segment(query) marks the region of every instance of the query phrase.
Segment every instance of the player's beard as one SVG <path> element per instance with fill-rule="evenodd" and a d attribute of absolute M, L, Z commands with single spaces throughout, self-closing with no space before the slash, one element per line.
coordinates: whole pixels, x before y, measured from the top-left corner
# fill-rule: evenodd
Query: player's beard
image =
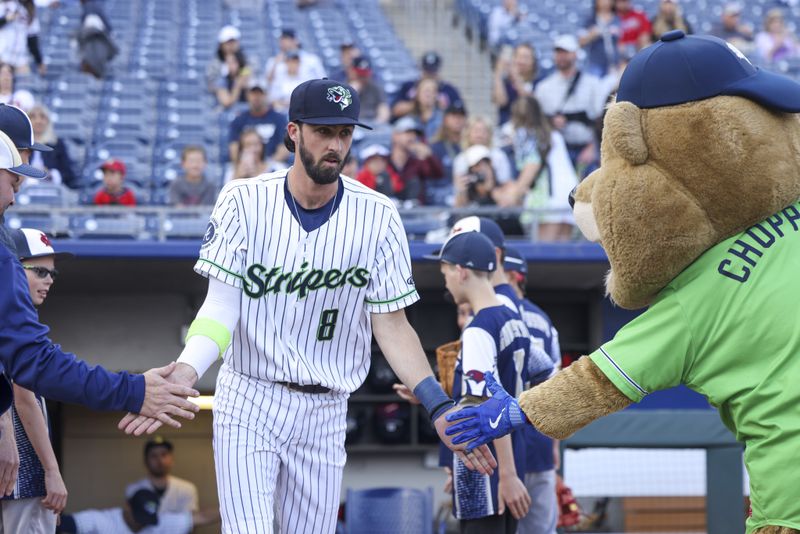
<path fill-rule="evenodd" d="M 311 153 L 305 149 L 302 140 L 302 133 L 299 137 L 298 150 L 300 158 L 308 176 L 318 185 L 325 185 L 333 183 L 337 181 L 348 157 L 339 160 L 335 167 L 326 166 L 323 159 L 331 154 L 324 155 L 319 161 L 315 162 Z"/>

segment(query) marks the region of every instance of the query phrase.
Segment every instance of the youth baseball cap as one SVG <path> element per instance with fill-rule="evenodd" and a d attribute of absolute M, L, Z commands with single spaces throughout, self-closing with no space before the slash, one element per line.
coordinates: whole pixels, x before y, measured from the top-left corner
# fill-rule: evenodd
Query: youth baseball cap
<path fill-rule="evenodd" d="M 496 268 L 496 261 L 494 245 L 485 235 L 475 231 L 468 231 L 453 235 L 446 241 L 439 255 L 439 261 L 480 271 L 493 272 Z"/>
<path fill-rule="evenodd" d="M 364 162 L 370 158 L 375 156 L 384 157 L 388 157 L 390 153 L 389 149 L 382 145 L 378 144 L 373 144 L 366 147 L 360 151 L 359 156 L 360 160 Z"/>
<path fill-rule="evenodd" d="M 516 272 L 525 275 L 527 274 L 527 262 L 520 252 L 516 249 L 511 247 L 506 247 L 504 255 L 503 267 L 506 272 Z"/>
<path fill-rule="evenodd" d="M 22 109 L 11 105 L 4 104 L 0 104 L 0 131 L 4 132 L 13 142 L 18 149 L 30 149 L 48 153 L 54 149 L 46 145 L 35 142 L 32 125 L 28 116 Z"/>
<path fill-rule="evenodd" d="M 2 131 L 0 131 L 0 169 L 4 169 L 16 174 L 27 177 L 37 179 L 41 179 L 45 177 L 47 173 L 30 165 L 23 163 L 20 154 L 11 138 Z"/>
<path fill-rule="evenodd" d="M 141 526 L 150 526 L 158 524 L 158 510 L 160 498 L 156 492 L 148 489 L 142 489 L 135 492 L 128 500 L 134 520 Z"/>
<path fill-rule="evenodd" d="M 101 167 L 102 170 L 107 170 L 119 172 L 124 175 L 126 174 L 126 168 L 125 164 L 121 160 L 115 159 L 109 159 L 102 164 Z"/>
<path fill-rule="evenodd" d="M 369 75 L 372 71 L 371 63 L 368 57 L 364 56 L 360 56 L 353 59 L 352 66 L 356 73 L 363 76 Z"/>
<path fill-rule="evenodd" d="M 241 40 L 241 33 L 239 29 L 232 25 L 226 25 L 219 31 L 218 36 L 218 42 L 223 43 L 234 40 Z"/>
<path fill-rule="evenodd" d="M 484 217 L 470 216 L 458 220 L 453 226 L 451 230 L 451 235 L 471 231 L 478 232 L 488 237 L 495 247 L 505 249 L 504 234 L 499 225 L 491 219 Z"/>
<path fill-rule="evenodd" d="M 298 85 L 293 91 L 290 98 L 289 117 L 290 122 L 302 121 L 309 124 L 340 125 L 352 124 L 371 130 L 371 127 L 363 123 L 359 122 L 360 100 L 357 92 L 349 85 L 325 78 L 309 80 Z"/>
<path fill-rule="evenodd" d="M 53 256 L 57 259 L 66 259 L 75 257 L 72 253 L 66 252 L 57 252 L 53 249 L 52 244 L 48 236 L 43 232 L 37 229 L 25 228 L 22 228 L 11 231 L 12 236 L 19 259 L 28 259 L 47 256 Z"/>
<path fill-rule="evenodd" d="M 702 100 L 722 95 L 743 97 L 769 108 L 785 112 L 800 113 L 800 84 L 788 78 L 757 68 L 733 45 L 715 37 L 709 36 L 686 35 L 679 29 L 664 34 L 658 42 L 642 50 L 631 60 L 622 77 L 617 95 L 617 102 L 630 102 L 641 108 L 655 108 Z"/>

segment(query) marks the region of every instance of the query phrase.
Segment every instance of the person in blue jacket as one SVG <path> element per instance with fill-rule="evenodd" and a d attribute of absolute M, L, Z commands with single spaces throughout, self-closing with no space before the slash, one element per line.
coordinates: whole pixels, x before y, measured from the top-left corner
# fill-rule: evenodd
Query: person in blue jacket
<path fill-rule="evenodd" d="M 112 373 L 99 366 L 91 367 L 71 354 L 65 352 L 48 338 L 48 328 L 40 323 L 30 297 L 26 275 L 16 256 L 6 246 L 0 245 L 0 378 L 0 481 L 0 494 L 9 495 L 13 490 L 19 462 L 15 441 L 6 429 L 11 428 L 9 408 L 13 397 L 9 377 L 23 387 L 54 400 L 81 404 L 96 410 L 120 410 L 148 415 L 174 427 L 180 427 L 174 416 L 192 419 L 199 408 L 185 397 L 199 395 L 194 389 L 171 383 L 168 378 L 174 367 L 174 363 L 160 369 L 152 369 L 141 375 L 126 372 Z M 42 178 L 45 173 L 23 163 L 19 152 L 10 138 L 0 130 L 0 216 L 14 201 L 14 196 L 25 178 Z"/>

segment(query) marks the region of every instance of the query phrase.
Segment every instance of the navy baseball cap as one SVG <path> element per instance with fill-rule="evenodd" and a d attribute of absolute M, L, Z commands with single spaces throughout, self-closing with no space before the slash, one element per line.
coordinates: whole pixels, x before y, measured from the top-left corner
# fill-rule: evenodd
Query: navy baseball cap
<path fill-rule="evenodd" d="M 431 51 L 427 51 L 422 57 L 421 61 L 421 65 L 424 71 L 429 72 L 437 72 L 441 65 L 441 58 L 437 52 Z"/>
<path fill-rule="evenodd" d="M 148 440 L 145 445 L 144 449 L 144 453 L 145 459 L 151 450 L 158 447 L 162 447 L 166 448 L 169 452 L 173 452 L 173 444 L 161 436 L 157 435 Z"/>
<path fill-rule="evenodd" d="M 718 96 L 740 96 L 772 109 L 793 113 L 800 113 L 800 84 L 788 78 L 757 68 L 734 46 L 716 37 L 708 36 L 685 35 L 680 29 L 664 33 L 659 41 L 636 54 L 626 68 L 622 77 L 617 95 L 617 102 L 630 102 L 641 108 L 655 108 L 702 100 Z"/>
<path fill-rule="evenodd" d="M 476 231 L 465 231 L 451 236 L 444 245 L 438 258 L 442 262 L 457 265 L 478 271 L 493 272 L 496 268 L 495 247 L 488 237 Z"/>
<path fill-rule="evenodd" d="M 48 152 L 54 150 L 46 145 L 35 142 L 32 125 L 28 116 L 24 111 L 12 105 L 0 104 L 0 130 L 10 137 L 13 142 L 18 149 L 30 149 L 44 152 Z"/>
<path fill-rule="evenodd" d="M 458 220 L 453 226 L 451 230 L 451 236 L 462 232 L 475 231 L 483 234 L 488 237 L 495 247 L 505 249 L 504 232 L 494 220 L 488 218 L 475 216 L 470 216 Z"/>
<path fill-rule="evenodd" d="M 510 272 L 517 272 L 526 275 L 527 273 L 527 262 L 520 252 L 516 249 L 508 246 L 505 250 L 503 265 L 505 271 Z"/>
<path fill-rule="evenodd" d="M 36 179 L 41 179 L 46 177 L 47 173 L 28 164 L 24 164 L 20 154 L 13 140 L 0 129 L 0 169 L 7 170 L 18 175 Z"/>
<path fill-rule="evenodd" d="M 349 85 L 325 78 L 309 80 L 302 83 L 295 88 L 291 94 L 289 112 L 289 122 L 301 121 L 310 124 L 333 125 L 344 125 L 351 124 L 372 130 L 370 126 L 359 122 L 360 100 L 357 92 Z"/>
<path fill-rule="evenodd" d="M 160 499 L 159 495 L 154 491 L 147 489 L 140 489 L 133 494 L 128 500 L 129 505 L 134 519 L 140 526 L 150 526 L 158 524 L 158 510 Z"/>

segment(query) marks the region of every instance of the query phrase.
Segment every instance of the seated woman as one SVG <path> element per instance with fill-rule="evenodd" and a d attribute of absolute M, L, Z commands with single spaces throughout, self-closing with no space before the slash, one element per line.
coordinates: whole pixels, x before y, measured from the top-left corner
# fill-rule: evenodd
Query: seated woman
<path fill-rule="evenodd" d="M 240 51 L 236 51 L 225 55 L 224 60 L 225 67 L 220 74 L 216 86 L 216 97 L 219 104 L 224 108 L 228 108 L 239 102 L 246 103 L 246 89 L 251 76 L 251 69 L 247 64 L 244 54 Z"/>
<path fill-rule="evenodd" d="M 52 123 L 50 110 L 45 105 L 37 104 L 32 108 L 28 114 L 33 129 L 35 141 L 51 147 L 53 150 L 49 152 L 32 151 L 31 155 L 30 164 L 48 172 L 48 177 L 44 180 L 57 184 L 61 184 L 72 189 L 77 189 L 81 187 L 80 180 L 73 170 L 73 163 L 68 152 L 66 143 L 56 135 Z"/>

